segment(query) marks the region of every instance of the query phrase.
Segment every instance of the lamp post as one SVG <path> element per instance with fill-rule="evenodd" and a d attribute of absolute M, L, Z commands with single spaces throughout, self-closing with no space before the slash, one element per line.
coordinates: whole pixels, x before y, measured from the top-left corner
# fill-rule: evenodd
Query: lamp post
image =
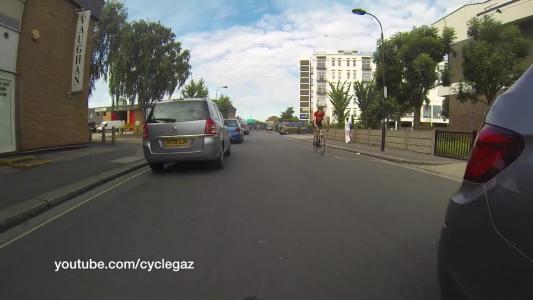
<path fill-rule="evenodd" d="M 218 87 L 216 90 L 216 94 L 215 99 L 218 100 L 218 90 L 222 88 L 225 89 L 226 89 L 229 87 L 225 85 L 225 86 Z"/>
<path fill-rule="evenodd" d="M 383 65 L 382 69 L 382 78 L 384 97 L 386 100 L 387 96 L 387 92 L 385 72 L 385 64 L 384 37 L 382 25 L 379 19 L 374 15 L 361 8 L 356 8 L 352 10 L 352 13 L 358 15 L 369 15 L 373 17 L 378 23 L 380 27 L 381 33 L 381 43 L 382 61 Z M 386 125 L 385 120 L 382 120 L 382 132 L 381 151 L 383 152 L 385 149 L 386 127 Z"/>

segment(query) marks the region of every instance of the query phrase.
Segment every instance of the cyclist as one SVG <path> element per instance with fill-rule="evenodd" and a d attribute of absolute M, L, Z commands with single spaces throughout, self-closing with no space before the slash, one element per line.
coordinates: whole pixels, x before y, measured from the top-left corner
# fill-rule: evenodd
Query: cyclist
<path fill-rule="evenodd" d="M 319 106 L 317 111 L 313 113 L 313 122 L 316 129 L 315 132 L 315 140 L 319 139 L 318 138 L 318 133 L 321 128 L 322 130 L 322 124 L 325 114 L 322 106 Z"/>

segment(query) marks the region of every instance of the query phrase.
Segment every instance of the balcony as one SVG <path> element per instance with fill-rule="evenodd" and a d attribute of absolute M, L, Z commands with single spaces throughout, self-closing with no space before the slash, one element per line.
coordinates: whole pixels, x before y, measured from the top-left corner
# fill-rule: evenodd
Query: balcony
<path fill-rule="evenodd" d="M 319 62 L 317 64 L 317 69 L 320 70 L 325 70 L 326 68 L 326 64 L 324 61 L 323 63 Z"/>
<path fill-rule="evenodd" d="M 326 89 L 317 89 L 317 94 L 320 95 L 326 95 L 327 93 Z"/>
<path fill-rule="evenodd" d="M 326 82 L 327 81 L 325 76 L 319 76 L 318 78 L 317 76 L 317 81 L 320 82 Z"/>

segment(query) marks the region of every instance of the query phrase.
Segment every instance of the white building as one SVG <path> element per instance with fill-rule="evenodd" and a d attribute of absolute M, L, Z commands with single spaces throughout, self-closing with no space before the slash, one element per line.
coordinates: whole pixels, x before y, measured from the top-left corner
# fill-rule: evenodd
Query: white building
<path fill-rule="evenodd" d="M 354 95 L 352 86 L 354 81 L 371 81 L 374 75 L 375 65 L 372 61 L 372 52 L 345 51 L 340 50 L 336 52 L 317 52 L 310 58 L 300 60 L 300 119 L 307 120 L 319 106 L 325 107 L 325 112 L 332 122 L 337 122 L 333 115 L 333 108 L 327 94 L 330 90 L 329 82 L 336 84 L 337 82 L 351 84 L 349 94 Z M 353 96 L 350 104 L 348 107 L 349 116 L 354 115 L 359 118 L 359 111 Z"/>

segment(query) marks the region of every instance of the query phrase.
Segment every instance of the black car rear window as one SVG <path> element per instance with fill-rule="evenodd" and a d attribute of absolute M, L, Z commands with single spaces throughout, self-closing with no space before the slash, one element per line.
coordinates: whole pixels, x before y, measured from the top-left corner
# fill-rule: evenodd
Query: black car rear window
<path fill-rule="evenodd" d="M 224 120 L 224 125 L 228 126 L 229 127 L 238 127 L 238 122 L 235 120 Z"/>
<path fill-rule="evenodd" d="M 204 120 L 209 118 L 209 114 L 207 104 L 205 101 L 177 101 L 175 102 L 156 104 L 152 112 L 148 122 L 184 122 L 189 121 Z"/>

